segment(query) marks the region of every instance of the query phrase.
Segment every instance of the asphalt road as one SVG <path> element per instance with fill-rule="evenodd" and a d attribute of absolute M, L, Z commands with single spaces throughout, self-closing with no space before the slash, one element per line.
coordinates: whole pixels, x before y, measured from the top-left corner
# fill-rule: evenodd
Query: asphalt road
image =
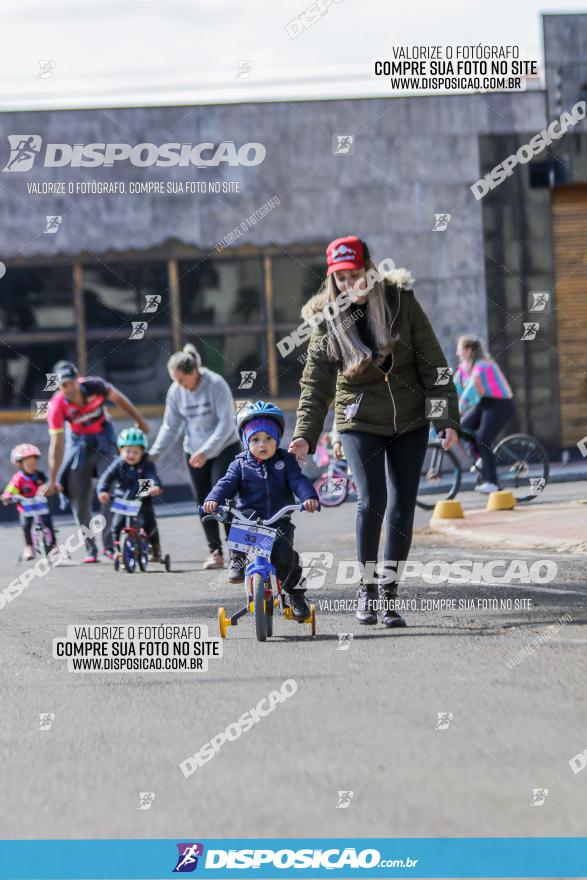
<path fill-rule="evenodd" d="M 161 517 L 164 546 L 173 558 L 174 573 L 116 574 L 110 563 L 83 567 L 74 559 L 33 582 L 0 612 L 0 746 L 1 834 L 2 838 L 201 837 L 258 836 L 449 836 L 586 835 L 587 770 L 574 775 L 568 761 L 587 748 L 585 687 L 587 634 L 585 558 L 552 554 L 558 572 L 552 582 L 540 585 L 426 585 L 417 577 L 402 587 L 400 598 L 416 600 L 418 610 L 405 612 L 411 626 L 398 632 L 359 626 L 352 613 L 318 609 L 318 635 L 312 640 L 307 627 L 277 618 L 273 641 L 257 644 L 250 616 L 229 632 L 222 658 L 210 659 L 208 671 L 160 671 L 75 674 L 52 656 L 52 641 L 73 624 L 207 624 L 215 637 L 217 607 L 238 608 L 242 591 L 200 568 L 206 549 L 195 516 Z M 337 509 L 297 516 L 297 549 L 333 553 L 324 586 L 312 594 L 317 604 L 354 595 L 352 586 L 335 586 L 337 561 L 354 557 L 354 503 Z M 297 691 L 186 779 L 178 765 L 288 679 L 296 680 Z M 417 535 L 411 559 L 418 561 L 467 559 L 481 563 L 498 557 L 495 551 L 444 546 L 436 536 Z M 4 526 L 0 554 L 4 587 L 24 569 L 15 562 L 20 533 Z M 512 608 L 429 610 L 420 603 L 441 598 L 476 600 L 512 599 Z M 505 560 L 522 559 L 531 564 L 545 555 L 510 551 L 498 555 Z M 140 792 L 155 793 L 149 809 L 138 809 Z M 545 629 L 566 614 L 573 619 L 553 634 Z M 542 805 L 531 806 L 534 789 L 549 789 Z M 519 662 L 511 660 L 535 638 L 537 646 Z M 447 729 L 437 729 L 438 713 L 453 713 Z M 50 729 L 40 730 L 40 713 L 54 713 Z M 340 791 L 353 792 L 345 807 L 337 806 Z M 513 608 L 514 599 L 531 600 L 528 610 Z M 354 634 L 345 650 L 338 633 Z M 62 525 L 60 541 L 74 528 Z"/>

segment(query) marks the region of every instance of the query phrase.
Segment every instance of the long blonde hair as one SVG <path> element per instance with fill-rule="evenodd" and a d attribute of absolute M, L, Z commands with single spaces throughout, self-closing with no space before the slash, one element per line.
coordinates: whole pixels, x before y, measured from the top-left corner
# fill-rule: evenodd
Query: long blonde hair
<path fill-rule="evenodd" d="M 326 318 L 326 349 L 329 357 L 342 360 L 342 374 L 351 379 L 361 374 L 373 360 L 373 352 L 361 339 L 354 323 L 343 323 L 348 316 L 348 311 L 331 309 Z M 391 314 L 385 291 L 384 280 L 374 282 L 368 294 L 368 325 L 378 352 L 378 358 L 373 362 L 380 364 L 393 349 L 399 338 L 399 333 L 391 337 L 390 330 Z M 326 301 L 334 303 L 339 293 L 333 273 L 326 278 L 320 291 L 327 294 Z M 365 272 L 372 270 L 377 273 L 377 265 L 370 259 L 365 262 Z M 330 317 L 330 311 L 336 311 L 335 317 Z"/>

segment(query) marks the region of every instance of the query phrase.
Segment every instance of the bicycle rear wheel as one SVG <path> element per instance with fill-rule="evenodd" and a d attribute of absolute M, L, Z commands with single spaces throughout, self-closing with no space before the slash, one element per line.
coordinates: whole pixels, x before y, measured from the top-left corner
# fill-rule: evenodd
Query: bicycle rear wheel
<path fill-rule="evenodd" d="M 461 467 L 457 458 L 452 450 L 443 450 L 441 440 L 429 441 L 423 464 L 419 488 L 416 502 L 419 507 L 428 510 L 432 510 L 438 500 L 451 500 L 456 496 L 460 488 L 461 478 Z"/>
<path fill-rule="evenodd" d="M 506 437 L 497 444 L 493 450 L 496 460 L 498 483 L 500 488 L 510 490 L 518 503 L 528 502 L 540 495 L 549 479 L 549 460 L 545 449 L 537 439 L 528 434 L 513 434 Z"/>

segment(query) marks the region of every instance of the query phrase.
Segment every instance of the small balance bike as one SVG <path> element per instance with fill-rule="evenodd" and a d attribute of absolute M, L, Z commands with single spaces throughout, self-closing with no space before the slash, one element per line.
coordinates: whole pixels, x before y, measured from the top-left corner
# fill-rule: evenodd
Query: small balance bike
<path fill-rule="evenodd" d="M 31 531 L 32 545 L 36 555 L 46 558 L 50 552 L 56 545 L 56 533 L 43 523 L 42 518 L 43 515 L 49 514 L 49 505 L 46 497 L 42 496 L 34 496 L 29 498 L 19 495 L 13 495 L 10 500 L 21 503 L 23 510 L 23 516 L 33 519 L 33 525 Z"/>
<path fill-rule="evenodd" d="M 140 519 L 141 499 L 115 498 L 111 504 L 111 513 L 126 516 L 125 525 L 121 531 L 119 542 L 120 549 L 114 560 L 115 571 L 119 571 L 121 562 L 128 573 L 136 572 L 137 563 L 142 572 L 147 570 L 149 559 L 149 541 Z M 171 562 L 169 554 L 161 557 L 161 561 L 168 573 L 171 569 Z"/>
<path fill-rule="evenodd" d="M 245 587 L 246 605 L 231 616 L 227 616 L 224 607 L 218 609 L 218 621 L 221 638 L 226 638 L 227 627 L 237 625 L 240 618 L 249 613 L 254 615 L 257 640 L 262 642 L 273 635 L 273 623 L 274 609 L 278 609 L 287 620 L 294 620 L 292 612 L 270 559 L 272 548 L 278 531 L 269 527 L 287 513 L 298 510 L 304 510 L 303 504 L 287 505 L 267 520 L 248 518 L 228 504 L 219 507 L 216 513 L 208 514 L 200 507 L 204 519 L 213 518 L 223 522 L 231 515 L 232 522 L 227 542 L 228 548 L 254 555 L 254 560 L 248 564 L 245 570 Z M 310 625 L 312 637 L 316 635 L 316 621 L 315 606 L 311 604 L 309 617 L 299 622 Z"/>

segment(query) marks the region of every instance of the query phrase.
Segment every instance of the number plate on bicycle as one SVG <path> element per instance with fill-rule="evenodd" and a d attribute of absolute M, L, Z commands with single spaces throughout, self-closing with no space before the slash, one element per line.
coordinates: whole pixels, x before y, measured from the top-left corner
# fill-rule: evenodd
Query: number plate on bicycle
<path fill-rule="evenodd" d="M 26 517 L 38 515 L 44 515 L 49 513 L 48 501 L 42 497 L 36 497 L 29 499 L 22 499 L 21 502 L 23 508 L 23 512 Z"/>
<path fill-rule="evenodd" d="M 111 505 L 111 513 L 116 514 L 134 517 L 138 515 L 141 507 L 141 501 L 138 499 L 133 500 L 127 499 L 114 499 Z"/>
<path fill-rule="evenodd" d="M 231 549 L 243 552 L 251 551 L 260 556 L 270 558 L 272 548 L 276 534 L 276 530 L 267 527 L 254 525 L 249 526 L 240 523 L 234 522 L 230 529 L 227 542 L 227 546 Z"/>

